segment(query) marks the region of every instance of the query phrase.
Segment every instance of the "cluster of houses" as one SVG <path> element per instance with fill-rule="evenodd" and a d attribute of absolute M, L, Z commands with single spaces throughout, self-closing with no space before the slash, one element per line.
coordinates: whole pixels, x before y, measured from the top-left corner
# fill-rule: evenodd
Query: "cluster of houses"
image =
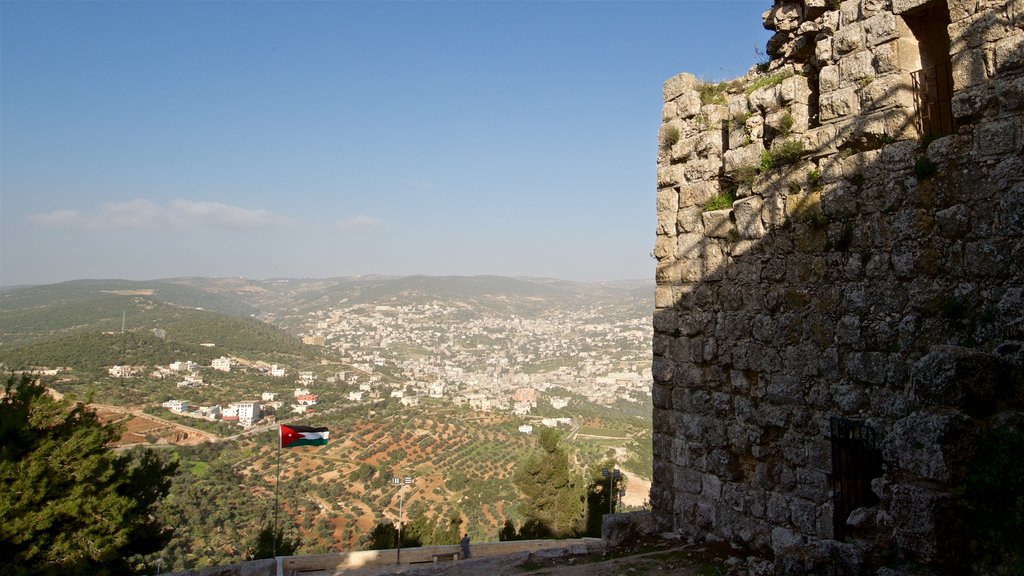
<path fill-rule="evenodd" d="M 225 406 L 218 405 L 208 406 L 192 406 L 188 400 L 174 399 L 162 403 L 162 407 L 177 414 L 213 421 L 236 423 L 242 427 L 247 428 L 264 419 L 277 419 L 275 414 L 268 415 L 264 413 L 269 407 L 278 410 L 284 406 L 285 402 L 277 400 L 278 394 L 273 392 L 263 392 L 260 401 L 241 401 L 229 403 Z M 296 413 L 304 414 L 312 411 L 311 406 L 316 405 L 318 401 L 318 395 L 310 393 L 308 389 L 298 388 L 294 390 L 291 410 Z"/>

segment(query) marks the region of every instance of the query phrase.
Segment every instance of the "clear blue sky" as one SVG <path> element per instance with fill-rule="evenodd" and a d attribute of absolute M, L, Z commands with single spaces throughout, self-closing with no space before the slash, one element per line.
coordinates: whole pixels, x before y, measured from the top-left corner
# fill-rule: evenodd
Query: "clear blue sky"
<path fill-rule="evenodd" d="M 771 0 L 640 2 L 349 2 L 4 2 L 0 10 L 0 286 L 86 278 L 154 279 L 177 276 L 318 277 L 381 274 L 523 275 L 594 281 L 653 277 L 656 151 L 663 80 L 684 71 L 712 81 L 745 74 L 769 37 L 759 18 Z"/>

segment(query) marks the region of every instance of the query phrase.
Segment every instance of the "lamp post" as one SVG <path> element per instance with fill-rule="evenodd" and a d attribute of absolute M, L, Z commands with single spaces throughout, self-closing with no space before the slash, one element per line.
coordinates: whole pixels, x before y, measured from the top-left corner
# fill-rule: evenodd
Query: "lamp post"
<path fill-rule="evenodd" d="M 618 480 L 621 476 L 620 470 L 616 468 L 610 471 L 608 468 L 602 468 L 602 476 L 608 479 L 609 484 L 608 488 L 609 504 L 609 514 L 613 514 L 613 509 L 615 497 L 613 490 L 613 483 Z"/>
<path fill-rule="evenodd" d="M 400 487 L 400 510 L 397 525 L 397 541 L 396 564 L 400 564 L 401 540 L 401 535 L 402 525 L 404 521 L 404 490 L 406 485 L 411 485 L 413 482 L 413 476 L 405 476 L 404 478 L 398 477 L 392 477 L 390 482 L 392 485 Z"/>

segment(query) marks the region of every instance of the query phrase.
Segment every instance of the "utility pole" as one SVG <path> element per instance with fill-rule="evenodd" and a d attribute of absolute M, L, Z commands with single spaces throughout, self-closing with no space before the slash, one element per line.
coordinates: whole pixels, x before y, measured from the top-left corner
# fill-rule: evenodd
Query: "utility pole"
<path fill-rule="evenodd" d="M 411 485 L 413 482 L 413 476 L 405 476 L 404 479 L 399 477 L 393 477 L 390 481 L 392 485 L 400 486 L 400 510 L 397 525 L 397 540 L 396 565 L 400 564 L 401 542 L 401 532 L 404 521 L 404 490 L 406 485 Z"/>

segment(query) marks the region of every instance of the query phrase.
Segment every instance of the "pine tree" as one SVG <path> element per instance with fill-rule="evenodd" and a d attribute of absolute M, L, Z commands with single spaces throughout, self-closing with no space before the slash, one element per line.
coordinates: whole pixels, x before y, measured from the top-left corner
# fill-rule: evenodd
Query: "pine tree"
<path fill-rule="evenodd" d="M 162 528 L 151 514 L 156 503 L 167 493 L 175 464 L 162 462 L 152 451 L 142 450 L 117 455 L 106 447 L 120 436 L 117 428 L 101 424 L 94 413 L 82 405 L 52 399 L 41 385 L 24 375 L 18 380 L 8 377 L 0 403 L 0 487 L 0 557 L 5 559 L 0 571 L 3 576 L 28 574 L 97 575 L 130 573 L 145 567 L 131 564 L 141 555 L 160 550 L 168 540 L 171 532 Z"/>
<path fill-rule="evenodd" d="M 520 505 L 520 513 L 526 520 L 524 527 L 531 525 L 531 531 L 542 535 L 545 530 L 555 537 L 569 537 L 577 535 L 584 530 L 584 495 L 570 469 L 568 455 L 559 445 L 559 434 L 551 428 L 543 428 L 539 438 L 540 451 L 531 454 L 517 471 L 515 481 L 523 496 Z"/>

